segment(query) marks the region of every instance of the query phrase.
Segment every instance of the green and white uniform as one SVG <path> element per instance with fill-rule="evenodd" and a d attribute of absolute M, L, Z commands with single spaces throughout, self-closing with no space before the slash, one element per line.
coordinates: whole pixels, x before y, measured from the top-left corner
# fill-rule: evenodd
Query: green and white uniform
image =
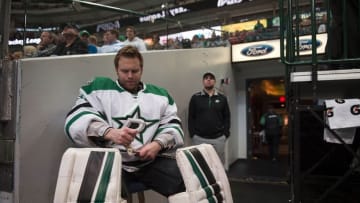
<path fill-rule="evenodd" d="M 95 147 L 100 145 L 104 147 L 112 147 L 119 148 L 122 153 L 122 159 L 126 167 L 126 162 L 134 162 L 139 161 L 138 157 L 127 154 L 124 146 L 104 141 L 102 137 L 106 129 L 110 127 L 115 128 L 121 128 L 129 118 L 142 119 L 145 123 L 145 128 L 139 133 L 131 144 L 131 148 L 138 149 L 154 140 L 159 138 L 164 143 L 166 148 L 176 148 L 183 145 L 184 134 L 181 126 L 181 122 L 177 114 L 177 107 L 173 99 L 165 89 L 149 84 L 143 84 L 143 88 L 137 93 L 133 94 L 125 90 L 119 83 L 108 78 L 97 77 L 91 82 L 80 89 L 80 94 L 77 99 L 76 104 L 68 114 L 66 119 L 65 128 L 66 133 L 73 142 L 84 147 Z M 95 123 L 99 126 L 95 134 L 89 133 L 89 126 Z"/>

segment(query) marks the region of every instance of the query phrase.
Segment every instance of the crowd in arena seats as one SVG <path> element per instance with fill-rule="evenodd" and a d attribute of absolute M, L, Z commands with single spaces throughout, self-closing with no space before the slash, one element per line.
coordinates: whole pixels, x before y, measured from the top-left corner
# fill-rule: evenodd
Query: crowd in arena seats
<path fill-rule="evenodd" d="M 202 48 L 221 47 L 227 47 L 233 44 L 243 43 L 275 39 L 279 39 L 281 29 L 277 26 L 271 27 L 264 27 L 259 20 L 252 30 L 237 30 L 233 32 L 222 31 L 220 35 L 216 35 L 215 30 L 210 37 L 206 38 L 201 34 L 195 34 L 191 39 L 185 38 L 168 38 L 164 41 L 160 41 L 159 34 L 153 34 L 150 40 L 145 41 L 137 35 L 135 28 L 132 26 L 127 27 L 125 35 L 120 34 L 118 30 L 110 30 L 94 33 L 90 33 L 85 30 L 80 30 L 75 26 L 69 25 L 60 32 L 43 31 L 40 35 L 41 40 L 39 44 L 28 44 L 17 50 L 12 50 L 9 59 L 17 59 L 27 57 L 37 57 L 63 55 L 80 54 L 84 54 L 107 53 L 116 52 L 124 46 L 129 44 L 138 47 L 139 50 L 143 51 L 177 49 Z M 311 26 L 304 21 L 300 26 L 300 35 L 311 34 Z M 324 29 L 319 29 L 319 32 L 325 32 Z M 12 36 L 17 37 L 23 38 L 21 36 Z M 18 35 L 22 33 L 16 33 Z M 143 36 L 144 38 L 149 36 Z"/>

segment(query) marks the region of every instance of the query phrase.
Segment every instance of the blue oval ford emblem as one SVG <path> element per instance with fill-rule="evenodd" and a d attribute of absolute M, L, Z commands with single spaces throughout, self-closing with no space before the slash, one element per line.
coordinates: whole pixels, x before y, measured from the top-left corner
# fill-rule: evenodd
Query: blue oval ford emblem
<path fill-rule="evenodd" d="M 272 46 L 268 45 L 255 45 L 247 47 L 243 49 L 242 48 L 241 54 L 247 56 L 259 56 L 266 55 L 272 52 L 275 49 Z"/>
<path fill-rule="evenodd" d="M 299 44 L 300 46 L 300 51 L 307 51 L 312 49 L 312 40 L 310 39 L 302 39 Z M 316 45 L 317 49 L 321 44 L 321 41 L 317 40 L 316 41 Z"/>

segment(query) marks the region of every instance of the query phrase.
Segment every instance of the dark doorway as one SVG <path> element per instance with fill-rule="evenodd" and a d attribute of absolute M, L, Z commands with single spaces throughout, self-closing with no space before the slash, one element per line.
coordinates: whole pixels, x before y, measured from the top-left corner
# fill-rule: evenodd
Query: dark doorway
<path fill-rule="evenodd" d="M 274 78 L 264 78 L 252 79 L 247 81 L 247 103 L 248 109 L 247 113 L 248 127 L 248 158 L 253 159 L 269 159 L 268 146 L 261 132 L 262 130 L 260 123 L 261 116 L 266 112 L 269 105 L 273 106 L 276 112 L 282 117 L 284 125 L 283 124 L 282 135 L 280 140 L 279 153 L 280 159 L 287 160 L 288 152 L 288 137 L 287 133 L 288 121 L 288 115 L 286 109 L 285 93 L 285 89 L 284 78 L 280 77 Z"/>

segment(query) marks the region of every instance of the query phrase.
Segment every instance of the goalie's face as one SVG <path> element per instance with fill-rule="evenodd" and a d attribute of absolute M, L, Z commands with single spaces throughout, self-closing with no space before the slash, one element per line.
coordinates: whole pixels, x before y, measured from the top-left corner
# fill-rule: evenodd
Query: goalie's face
<path fill-rule="evenodd" d="M 142 73 L 142 68 L 140 64 L 140 60 L 139 59 L 135 57 L 133 58 L 121 56 L 119 59 L 117 69 L 117 74 L 119 82 L 120 83 L 122 87 L 131 92 L 137 92 L 141 79 Z"/>

